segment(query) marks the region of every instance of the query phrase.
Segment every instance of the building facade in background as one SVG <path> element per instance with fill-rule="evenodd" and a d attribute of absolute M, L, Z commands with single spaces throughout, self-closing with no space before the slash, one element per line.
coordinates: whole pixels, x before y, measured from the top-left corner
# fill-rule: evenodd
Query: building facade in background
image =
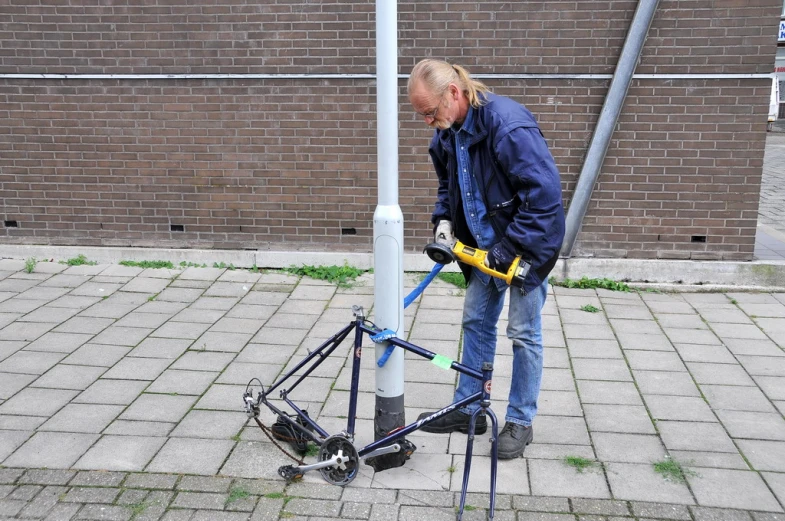
<path fill-rule="evenodd" d="M 783 1 L 782 10 L 779 19 L 779 25 L 777 46 L 775 62 L 774 76 L 778 83 L 778 89 L 777 96 L 779 100 L 778 120 L 785 118 L 785 93 L 782 92 L 785 87 L 785 1 Z"/>
<path fill-rule="evenodd" d="M 247 249 L 372 250 L 372 217 L 376 202 L 375 60 L 374 3 L 363 0 L 319 1 L 297 0 L 131 0 L 119 3 L 54 0 L 17 0 L 0 4 L 0 187 L 4 243 L 97 246 L 146 246 Z M 750 260 L 753 254 L 769 99 L 777 42 L 772 21 L 784 12 L 782 1 L 661 0 L 572 255 L 605 257 Z M 567 208 L 637 1 L 555 1 L 543 2 L 447 1 L 399 1 L 399 69 L 405 75 L 420 58 L 435 57 L 464 65 L 497 92 L 522 102 L 536 115 L 561 171 Z M 405 249 L 418 252 L 431 238 L 430 215 L 437 185 L 427 154 L 430 132 L 408 105 L 400 79 L 400 203 L 405 219 Z"/>

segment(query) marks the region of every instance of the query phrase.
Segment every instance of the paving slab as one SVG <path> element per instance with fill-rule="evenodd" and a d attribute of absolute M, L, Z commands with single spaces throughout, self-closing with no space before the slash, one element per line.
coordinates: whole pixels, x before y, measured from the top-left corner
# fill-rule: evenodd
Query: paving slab
<path fill-rule="evenodd" d="M 88 343 L 79 348 L 62 360 L 62 364 L 69 364 L 87 366 L 112 367 L 130 351 L 131 347 L 126 346 L 110 345 Z"/>
<path fill-rule="evenodd" d="M 190 409 L 196 401 L 196 397 L 162 394 L 146 394 L 140 395 L 121 415 L 119 419 L 128 420 L 164 422 L 177 422 L 181 420 Z"/>
<path fill-rule="evenodd" d="M 181 438 L 170 438 L 156 455 L 145 470 L 156 472 L 210 475 L 216 474 L 229 453 L 236 443 L 230 440 L 216 440 Z"/>
<path fill-rule="evenodd" d="M 2 461 L 10 455 L 20 446 L 30 438 L 35 433 L 30 430 L 3 430 L 0 439 L 0 462 Z"/>
<path fill-rule="evenodd" d="M 642 464 L 618 462 L 606 464 L 606 473 L 614 497 L 623 500 L 659 502 L 673 504 L 683 504 L 690 505 L 696 503 L 685 483 L 667 479 L 656 472 L 652 464 Z"/>
<path fill-rule="evenodd" d="M 696 385 L 690 373 L 682 371 L 663 371 L 635 370 L 631 372 L 640 391 L 644 395 L 662 395 L 677 396 L 696 397 L 700 396 L 700 390 Z"/>
<path fill-rule="evenodd" d="M 69 390 L 34 388 L 29 387 L 22 390 L 11 398 L 0 405 L 0 414 L 30 416 L 42 416 L 49 417 L 57 412 L 75 396 L 80 393 L 76 390 Z"/>
<path fill-rule="evenodd" d="M 666 455 L 665 449 L 658 436 L 624 433 L 593 432 L 592 437 L 598 460 L 606 462 L 639 463 L 652 463 L 663 460 Z"/>
<path fill-rule="evenodd" d="M 126 436 L 105 435 L 94 445 L 74 464 L 73 468 L 82 469 L 125 471 L 141 471 L 150 461 L 166 441 L 166 437 Z"/>
<path fill-rule="evenodd" d="M 75 432 L 84 433 L 99 433 L 123 411 L 123 406 L 117 405 L 79 404 L 67 404 L 62 408 L 47 421 L 38 428 L 38 432 L 45 431 Z"/>
<path fill-rule="evenodd" d="M 10 467 L 69 469 L 88 449 L 98 438 L 97 434 L 54 432 L 37 432 L 12 454 L 0 463 Z"/>
<path fill-rule="evenodd" d="M 768 471 L 785 472 L 785 442 L 781 441 L 749 440 L 738 440 L 737 443 L 741 451 L 749 461 L 753 469 L 761 471 Z"/>
<path fill-rule="evenodd" d="M 693 472 L 688 472 L 686 478 L 696 498 L 699 505 L 713 507 L 743 509 L 776 512 L 783 512 L 782 507 L 770 490 L 761 476 L 757 472 L 736 470 L 703 468 Z"/>
<path fill-rule="evenodd" d="M 168 359 L 173 360 L 178 358 L 192 345 L 193 341 L 188 339 L 176 338 L 160 338 L 151 336 L 140 342 L 135 348 L 128 352 L 126 356 L 131 357 L 154 358 Z"/>
<path fill-rule="evenodd" d="M 761 412 L 772 413 L 776 412 L 769 400 L 759 388 L 755 387 L 744 387 L 728 385 L 701 385 L 701 389 L 709 404 L 714 410 L 728 410 Z"/>
<path fill-rule="evenodd" d="M 582 403 L 606 404 L 621 405 L 643 405 L 642 400 L 633 382 L 614 382 L 583 380 L 576 381 Z"/>
<path fill-rule="evenodd" d="M 716 384 L 721 385 L 754 386 L 754 381 L 740 364 L 723 364 L 696 362 L 687 362 L 686 365 L 690 373 L 697 383 L 701 385 L 709 385 Z"/>
<path fill-rule="evenodd" d="M 575 378 L 583 380 L 595 380 L 626 381 L 631 382 L 633 379 L 626 361 L 622 359 L 579 358 L 572 361 Z"/>
<path fill-rule="evenodd" d="M 173 437 L 182 437 L 208 439 L 230 439 L 237 435 L 242 428 L 246 423 L 247 417 L 240 415 L 233 411 L 222 411 L 192 410 L 180 421 L 177 427 L 169 435 Z"/>
<path fill-rule="evenodd" d="M 116 379 L 141 380 L 151 381 L 158 377 L 172 362 L 172 359 L 152 358 L 136 358 L 128 357 L 122 359 L 110 368 L 107 372 L 103 374 L 103 378 Z"/>
<path fill-rule="evenodd" d="M 175 393 L 183 395 L 196 395 L 201 396 L 209 387 L 219 374 L 218 372 L 196 371 L 192 371 L 172 369 L 167 369 L 151 384 L 147 390 L 152 393 Z"/>
<path fill-rule="evenodd" d="M 584 404 L 583 408 L 586 422 L 591 432 L 614 432 L 634 434 L 655 434 L 656 432 L 652 421 L 644 406 L 634 406 L 599 404 Z"/>
<path fill-rule="evenodd" d="M 62 364 L 58 364 L 33 382 L 30 386 L 57 389 L 63 389 L 84 390 L 99 378 L 107 369 L 103 367 L 70 365 Z"/>
<path fill-rule="evenodd" d="M 147 337 L 153 330 L 152 328 L 129 327 L 115 326 L 110 326 L 90 339 L 90 344 L 102 344 L 114 346 L 135 346 Z"/>
<path fill-rule="evenodd" d="M 560 496 L 586 498 L 611 498 L 604 471 L 599 465 L 580 472 L 562 461 L 540 460 L 530 460 L 529 465 L 532 494 L 543 496 Z"/>
<path fill-rule="evenodd" d="M 737 361 L 731 352 L 724 346 L 708 346 L 696 344 L 688 344 L 674 343 L 674 347 L 684 362 L 707 362 L 721 364 L 737 364 Z"/>
<path fill-rule="evenodd" d="M 715 413 L 726 428 L 731 437 L 736 438 L 743 438 L 767 440 L 785 441 L 785 421 L 780 413 L 769 413 L 738 411 L 728 411 L 720 410 Z"/>
<path fill-rule="evenodd" d="M 580 358 L 622 359 L 623 355 L 620 346 L 616 340 L 606 339 L 601 340 L 589 339 L 568 339 L 567 344 L 570 356 L 574 360 Z"/>
<path fill-rule="evenodd" d="M 669 452 L 671 459 L 688 466 L 693 467 L 699 467 L 722 468 L 744 470 L 750 470 L 750 467 L 740 453 L 731 453 L 684 450 L 677 450 L 671 449 Z"/>
<path fill-rule="evenodd" d="M 60 324 L 55 322 L 14 322 L 0 329 L 0 340 L 14 340 L 32 342 Z"/>
<path fill-rule="evenodd" d="M 638 350 L 647 351 L 662 351 L 666 352 L 674 350 L 673 345 L 666 335 L 661 333 L 653 334 L 625 332 L 619 332 L 616 336 L 621 347 L 626 351 Z"/>
<path fill-rule="evenodd" d="M 27 386 L 39 377 L 37 375 L 27 374 L 5 373 L 0 373 L 0 399 L 6 400 Z"/>
<path fill-rule="evenodd" d="M 763 472 L 761 474 L 764 479 L 782 506 L 785 502 L 785 474 L 779 473 Z M 771 517 L 766 519 L 770 519 L 773 521 L 781 521 L 783 516 L 779 515 L 778 514 L 776 518 Z"/>
<path fill-rule="evenodd" d="M 684 421 L 658 421 L 657 426 L 664 444 L 669 450 L 722 452 L 736 454 L 737 450 L 733 442 L 721 424 Z"/>
<path fill-rule="evenodd" d="M 700 397 L 682 396 L 646 395 L 643 397 L 653 419 L 658 421 L 665 420 L 711 422 L 717 421 L 714 413 L 704 399 Z"/>

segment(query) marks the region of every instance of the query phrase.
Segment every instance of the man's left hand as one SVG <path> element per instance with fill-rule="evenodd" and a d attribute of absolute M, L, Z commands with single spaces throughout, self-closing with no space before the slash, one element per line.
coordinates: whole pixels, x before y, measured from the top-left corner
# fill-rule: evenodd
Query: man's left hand
<path fill-rule="evenodd" d="M 494 270 L 505 274 L 509 269 L 516 256 L 515 248 L 510 240 L 505 237 L 491 248 L 487 254 L 484 262 L 486 266 Z"/>

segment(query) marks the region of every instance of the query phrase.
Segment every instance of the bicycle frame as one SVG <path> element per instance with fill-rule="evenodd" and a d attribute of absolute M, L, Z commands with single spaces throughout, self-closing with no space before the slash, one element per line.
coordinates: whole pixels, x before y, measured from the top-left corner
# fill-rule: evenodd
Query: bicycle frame
<path fill-rule="evenodd" d="M 320 447 L 330 435 L 291 400 L 288 395 L 329 356 L 354 331 L 349 407 L 346 429 L 339 434 L 353 442 L 354 438 L 362 349 L 363 335 L 376 335 L 380 330 L 367 326 L 361 308 L 354 307 L 355 319 L 309 354 L 292 369 L 273 383 L 267 390 L 262 389 L 255 401 L 252 392 L 245 391 L 244 400 L 248 414 L 255 418 L 259 412 L 259 404 L 263 403 L 282 420 Z M 471 417 L 469 428 L 463 482 L 458 520 L 462 517 L 470 472 L 476 417 L 484 411 L 491 420 L 492 435 L 491 444 L 490 520 L 494 517 L 496 487 L 498 423 L 495 414 L 490 408 L 490 396 L 493 365 L 487 361 L 480 372 L 451 359 L 448 368 L 482 382 L 481 390 L 465 398 L 440 409 L 427 417 L 399 428 L 355 451 L 359 458 L 369 458 L 392 452 L 400 451 L 400 445 L 394 445 L 396 450 L 390 450 L 394 442 L 457 409 L 479 401 L 480 406 Z M 384 341 L 431 361 L 437 358 L 441 366 L 446 368 L 446 358 L 407 341 L 393 337 Z M 289 415 L 269 402 L 268 398 L 279 387 L 279 397 L 294 410 L 295 415 L 305 426 L 292 419 Z M 290 468 L 299 469 L 303 472 L 326 468 L 328 461 L 316 464 Z M 307 369 L 287 388 L 282 388 L 283 384 L 303 368 Z"/>

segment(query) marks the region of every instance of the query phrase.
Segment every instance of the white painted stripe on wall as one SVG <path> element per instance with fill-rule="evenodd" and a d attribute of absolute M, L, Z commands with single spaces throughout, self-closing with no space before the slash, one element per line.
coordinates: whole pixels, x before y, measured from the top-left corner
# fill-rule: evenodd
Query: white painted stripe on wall
<path fill-rule="evenodd" d="M 0 74 L 0 79 L 106 80 L 184 80 L 203 79 L 207 80 L 236 79 L 266 80 L 295 79 L 311 80 L 332 79 L 376 79 L 376 74 L 57 74 L 43 73 L 37 74 L 21 73 L 19 74 Z M 554 79 L 577 80 L 608 80 L 612 78 L 612 74 L 472 74 L 476 79 Z M 633 79 L 682 80 L 711 79 L 755 79 L 770 78 L 772 74 L 764 74 L 634 74 Z M 399 74 L 397 79 L 408 79 L 409 74 Z"/>

